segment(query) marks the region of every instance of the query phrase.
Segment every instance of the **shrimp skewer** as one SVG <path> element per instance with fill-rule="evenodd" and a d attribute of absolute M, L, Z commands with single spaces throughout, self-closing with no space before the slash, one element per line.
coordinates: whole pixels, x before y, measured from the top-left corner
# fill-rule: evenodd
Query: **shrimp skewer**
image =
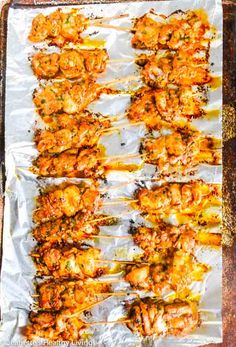
<path fill-rule="evenodd" d="M 66 217 L 53 221 L 43 223 L 35 227 L 32 231 L 33 237 L 40 243 L 44 242 L 59 243 L 65 242 L 67 243 L 76 242 L 74 243 L 84 242 L 90 239 L 103 238 L 111 239 L 118 238 L 132 240 L 148 255 L 153 254 L 159 250 L 168 252 L 174 249 L 184 249 L 185 251 L 193 249 L 196 244 L 210 246 L 220 246 L 221 242 L 221 234 L 202 231 L 196 232 L 187 225 L 175 226 L 162 222 L 151 228 L 143 226 L 131 229 L 132 235 L 117 236 L 115 235 L 100 235 L 99 226 L 106 225 L 112 225 L 117 223 L 118 219 L 117 217 L 109 216 L 97 218 L 95 217 L 85 213 L 79 213 L 73 217 Z"/>
<path fill-rule="evenodd" d="M 156 51 L 162 49 L 168 49 L 173 50 L 186 49 L 190 48 L 196 50 L 208 49 L 209 44 L 213 37 L 213 34 L 207 37 L 208 33 L 213 31 L 206 14 L 203 10 L 190 10 L 185 12 L 179 11 L 167 17 L 163 15 L 159 15 L 152 12 L 144 14 L 142 17 L 136 19 L 132 31 L 134 34 L 131 41 L 132 47 L 139 49 L 147 49 Z"/>
<path fill-rule="evenodd" d="M 111 287 L 109 284 L 94 282 L 90 283 L 85 283 L 81 280 L 73 281 L 62 281 L 48 280 L 38 285 L 36 291 L 39 295 L 33 295 L 34 297 L 38 297 L 38 305 L 39 309 L 48 310 L 54 310 L 58 311 L 62 309 L 70 309 L 74 308 L 84 310 L 89 304 L 98 302 L 100 296 L 112 295 L 111 291 Z"/>
<path fill-rule="evenodd" d="M 36 204 L 37 208 L 33 214 L 33 222 L 38 223 L 45 222 L 66 216 L 69 217 L 73 216 L 79 212 L 93 213 L 101 206 L 106 206 L 127 203 L 139 209 L 150 217 L 160 218 L 164 215 L 168 215 L 170 212 L 175 213 L 195 215 L 208 206 L 219 206 L 221 202 L 221 187 L 216 184 L 208 184 L 197 180 L 187 183 L 168 183 L 149 189 L 145 188 L 139 189 L 135 195 L 135 199 L 120 198 L 116 201 L 103 202 L 101 199 L 101 192 L 95 186 L 91 187 L 86 184 L 79 185 L 71 184 L 64 186 L 56 186 L 38 196 Z"/>
<path fill-rule="evenodd" d="M 35 140 L 37 150 L 41 153 L 45 152 L 54 154 L 62 152 L 69 149 L 76 149 L 92 147 L 97 144 L 101 136 L 101 131 L 109 127 L 110 127 L 110 121 L 105 119 L 105 122 L 103 119 L 90 114 L 85 115 L 81 116 L 75 119 L 74 120 L 64 116 L 65 120 L 61 117 L 57 120 L 62 122 L 68 120 L 68 127 L 63 124 L 59 129 L 55 129 L 37 130 L 34 137 L 34 142 Z"/>
<path fill-rule="evenodd" d="M 46 53 L 40 52 L 35 54 L 32 58 L 31 64 L 33 72 L 37 78 L 42 79 L 60 78 L 77 79 L 83 79 L 87 78 L 96 79 L 98 75 L 104 72 L 106 68 L 106 64 L 108 60 L 108 55 L 106 49 L 95 49 L 91 50 L 67 50 L 63 52 L 59 53 Z"/>
<path fill-rule="evenodd" d="M 134 243 L 138 245 L 144 252 L 144 257 L 156 256 L 154 255 L 159 252 L 166 256 L 178 250 L 182 250 L 186 252 L 192 252 L 197 245 L 219 247 L 221 244 L 222 235 L 219 233 L 213 233 L 204 231 L 200 231 L 196 232 L 187 225 L 176 226 L 162 222 L 161 222 L 153 228 L 142 226 L 132 229 L 132 234 Z"/>
<path fill-rule="evenodd" d="M 205 57 L 197 58 L 192 51 L 180 51 L 176 53 L 170 53 L 146 55 L 142 54 L 135 59 L 136 64 L 143 67 L 142 74 L 145 82 L 149 85 L 157 87 L 164 87 L 168 84 L 172 84 L 188 86 L 210 83 L 211 78 L 209 71 L 207 54 Z M 35 54 L 32 58 L 31 66 L 36 77 L 45 79 L 58 78 L 78 79 L 83 80 L 87 78 L 96 79 L 100 73 L 105 72 L 106 64 L 109 60 L 106 50 L 97 49 L 91 50 L 67 50 L 61 53 L 46 53 L 40 52 Z M 120 62 L 118 60 L 113 62 Z"/>
<path fill-rule="evenodd" d="M 143 264 L 127 265 L 124 279 L 129 282 L 132 288 L 140 290 L 152 291 L 156 295 L 162 295 L 165 290 L 171 290 L 178 292 L 185 288 L 194 281 L 202 281 L 204 276 L 211 268 L 203 263 L 199 263 L 192 254 L 181 249 L 182 250 L 177 250 L 167 255 L 160 253 L 160 260 L 151 262 L 147 265 Z"/>
<path fill-rule="evenodd" d="M 74 114 L 79 113 L 85 109 L 89 104 L 99 98 L 102 93 L 112 93 L 111 89 L 101 85 L 96 84 L 92 79 L 87 79 L 81 83 L 71 83 L 70 81 L 66 80 L 62 82 L 57 82 L 50 84 L 48 84 L 40 90 L 35 91 L 33 97 L 33 101 L 40 115 L 47 116 L 57 113 L 63 113 Z"/>
<path fill-rule="evenodd" d="M 63 47 L 67 43 L 72 43 L 74 44 L 83 43 L 84 40 L 81 36 L 82 32 L 86 30 L 89 25 L 96 26 L 96 24 L 101 25 L 102 22 L 121 18 L 128 15 L 120 15 L 111 17 L 107 17 L 91 20 L 87 18 L 82 14 L 78 10 L 74 9 L 69 12 L 65 13 L 59 9 L 46 16 L 40 13 L 33 19 L 32 24 L 31 30 L 28 38 L 31 42 L 36 43 L 41 42 L 47 40 L 51 44 L 59 47 Z"/>
<path fill-rule="evenodd" d="M 167 183 L 160 186 L 157 186 L 151 189 L 144 188 L 138 190 L 136 196 L 137 202 L 133 203 L 140 210 L 150 218 L 155 218 L 158 220 L 162 216 L 174 213 L 185 214 L 193 216 L 198 214 L 204 208 L 208 206 L 221 206 L 221 189 L 220 185 L 214 184 L 208 184 L 197 180 L 186 183 Z"/>
<path fill-rule="evenodd" d="M 193 50 L 178 50 L 178 52 L 173 53 L 167 52 L 163 54 L 153 54 L 149 55 L 143 54 L 138 57 L 136 61 L 137 64 L 142 67 L 142 72 L 141 74 L 144 81 L 148 86 L 163 88 L 170 84 L 181 86 L 188 86 L 208 84 L 212 79 L 209 69 L 208 57 L 206 53 L 204 57 L 196 57 Z"/>
<path fill-rule="evenodd" d="M 54 278 L 73 279 L 79 279 L 83 280 L 89 278 L 95 278 L 100 276 L 105 273 L 109 273 L 106 266 L 101 266 L 100 263 L 107 264 L 115 263 L 120 265 L 125 264 L 134 264 L 138 263 L 134 261 L 112 260 L 101 259 L 101 253 L 100 249 L 94 247 L 80 248 L 70 244 L 66 244 L 62 246 L 57 243 L 53 244 L 49 242 L 36 247 L 34 251 L 31 254 L 35 262 L 38 272 L 37 272 L 39 276 L 53 276 Z"/>
<path fill-rule="evenodd" d="M 85 240 L 92 236 L 96 236 L 99 232 L 99 226 L 106 225 L 113 225 L 117 223 L 119 219 L 115 216 L 94 215 L 87 212 L 85 213 L 80 213 L 80 212 L 71 217 L 63 217 L 55 220 L 42 223 L 38 225 L 32 230 L 32 234 L 35 239 L 40 243 L 45 242 L 80 242 L 81 240 Z"/>
<path fill-rule="evenodd" d="M 160 176 L 164 176 L 170 174 L 177 175 L 181 172 L 184 176 L 190 170 L 194 170 L 199 164 L 221 165 L 221 153 L 217 147 L 219 140 L 209 137 L 203 137 L 199 132 L 194 132 L 176 131 L 169 135 L 161 136 L 158 138 L 146 138 L 141 142 L 140 153 L 133 153 L 125 155 L 115 156 L 104 156 L 104 149 L 96 146 L 90 148 L 90 143 L 96 142 L 96 136 L 90 138 L 90 131 L 84 132 L 81 128 L 76 136 L 76 130 L 67 130 L 66 132 L 58 131 L 53 133 L 49 131 L 43 132 L 38 137 L 37 148 L 41 149 L 42 153 L 37 158 L 33 163 L 32 171 L 39 176 L 48 177 L 68 177 L 91 178 L 105 177 L 107 171 L 115 170 L 119 169 L 131 171 L 140 169 L 144 163 L 155 165 Z M 142 159 L 142 164 L 132 166 L 121 162 L 132 158 Z M 86 142 L 87 138 L 89 142 L 79 150 L 80 144 Z M 63 134 L 68 134 L 66 141 L 66 136 L 62 137 L 56 135 Z M 73 142 L 75 147 L 67 149 Z M 82 132 L 81 141 L 79 142 L 80 134 Z M 46 149 L 47 147 L 48 151 L 42 151 Z"/>
<path fill-rule="evenodd" d="M 38 285 L 36 289 L 36 294 L 31 296 L 38 299 L 38 310 L 47 310 L 58 311 L 64 309 L 74 309 L 83 311 L 88 309 L 88 307 L 94 304 L 99 303 L 101 298 L 107 298 L 111 296 L 118 296 L 133 295 L 137 296 L 137 294 L 132 292 L 128 293 L 124 291 L 120 292 L 112 292 L 110 284 L 106 283 L 101 283 L 94 281 L 90 281 L 88 282 L 80 280 L 72 281 L 71 280 L 65 281 L 46 280 Z"/>
<path fill-rule="evenodd" d="M 52 115 L 56 113 L 60 113 L 77 114 L 85 110 L 88 105 L 92 102 L 98 99 L 102 93 L 111 94 L 117 94 L 118 91 L 110 88 L 112 85 L 134 80 L 137 80 L 137 76 L 128 76 L 130 77 L 118 78 L 113 80 L 102 84 L 98 84 L 91 78 L 87 78 L 82 81 L 72 82 L 68 80 L 64 80 L 61 82 L 48 83 L 37 90 L 34 91 L 33 97 L 33 101 L 36 107 L 39 114 L 43 117 L 47 117 Z"/>
<path fill-rule="evenodd" d="M 54 341 L 79 341 L 82 337 L 83 331 L 87 328 L 95 325 L 112 324 L 127 324 L 127 326 L 133 333 L 137 333 L 143 337 L 148 336 L 154 336 L 152 337 L 173 335 L 182 336 L 188 334 L 196 329 L 201 324 L 200 315 L 198 309 L 197 302 L 189 301 L 176 300 L 171 303 L 169 303 L 151 298 L 145 298 L 134 301 L 132 304 L 127 304 L 128 313 L 126 317 L 120 320 L 112 321 L 86 323 L 79 318 L 80 313 L 69 309 L 63 310 L 59 313 L 31 313 L 30 318 L 31 324 L 24 329 L 24 335 L 29 340 L 34 340 L 38 338 L 45 338 Z"/>
<path fill-rule="evenodd" d="M 181 173 L 185 175 L 188 171 L 188 169 L 194 169 L 197 165 L 202 164 L 217 165 L 221 164 L 221 152 L 218 148 L 220 141 L 211 137 L 203 136 L 200 132 L 187 130 L 183 129 L 179 129 L 168 135 L 161 136 L 157 138 L 145 138 L 141 144 L 141 153 L 145 155 L 145 162 L 156 166 L 161 175 L 177 174 Z"/>
<path fill-rule="evenodd" d="M 56 187 L 50 191 L 44 193 L 37 197 L 37 204 L 38 208 L 34 211 L 33 216 L 33 221 L 36 223 L 40 223 L 45 222 L 66 216 L 69 217 L 73 216 L 79 212 L 83 212 L 90 213 L 95 211 L 99 205 L 100 194 L 99 190 L 95 187 L 91 187 L 85 184 L 80 186 L 75 185 L 71 184 L 64 188 Z"/>
<path fill-rule="evenodd" d="M 162 126 L 171 127 L 176 127 L 177 121 L 182 118 L 187 119 L 198 118 L 203 116 L 204 112 L 202 108 L 203 101 L 199 99 L 190 87 L 182 87 L 175 89 L 154 89 L 147 87 L 143 87 L 134 94 L 131 99 L 131 104 L 127 110 L 127 117 L 132 122 L 136 122 L 143 121 L 149 130 L 159 130 Z"/>

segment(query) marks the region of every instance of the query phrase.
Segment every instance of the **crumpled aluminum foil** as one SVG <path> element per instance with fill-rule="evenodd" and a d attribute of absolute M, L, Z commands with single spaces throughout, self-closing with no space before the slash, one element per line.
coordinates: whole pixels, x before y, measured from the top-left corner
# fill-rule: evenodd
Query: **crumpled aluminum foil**
<path fill-rule="evenodd" d="M 32 103 L 32 91 L 39 86 L 37 79 L 33 76 L 28 59 L 42 44 L 33 46 L 27 39 L 33 17 L 40 12 L 47 14 L 55 10 L 54 6 L 43 8 L 10 8 L 8 17 L 6 97 L 5 138 L 7 180 L 5 192 L 5 202 L 3 244 L 1 302 L 2 312 L 1 347 L 28 344 L 22 337 L 20 331 L 27 323 L 29 309 L 33 301 L 31 295 L 34 290 L 33 284 L 35 268 L 28 254 L 35 244 L 30 233 L 32 226 L 32 211 L 35 206 L 35 199 L 40 187 L 53 183 L 59 183 L 65 179 L 44 179 L 39 181 L 28 169 L 32 160 L 37 154 L 32 138 L 36 122 L 41 123 Z M 168 337 L 155 340 L 149 339 L 142 340 L 123 325 L 102 325 L 91 328 L 93 335 L 89 336 L 88 345 L 101 346 L 146 346 L 177 347 L 198 346 L 209 343 L 220 343 L 222 334 L 221 307 L 221 266 L 222 260 L 221 251 L 198 247 L 197 258 L 213 267 L 202 283 L 193 283 L 192 291 L 201 293 L 200 309 L 204 311 L 201 316 L 203 321 L 209 321 L 210 325 L 203 325 L 192 334 L 183 338 Z M 210 58 L 212 64 L 212 72 L 216 75 L 222 75 L 222 6 L 219 0 L 187 0 L 183 1 L 163 1 L 86 5 L 81 5 L 81 11 L 87 16 L 111 16 L 128 12 L 129 16 L 109 23 L 126 27 L 131 26 L 131 18 L 141 16 L 152 8 L 157 12 L 167 15 L 179 9 L 184 10 L 202 8 L 208 12 L 210 22 L 218 29 L 217 38 L 212 44 Z M 110 59 L 127 58 L 134 57 L 137 51 L 131 48 L 130 41 L 133 34 L 111 29 L 89 27 L 84 35 L 93 34 L 91 38 L 104 40 Z M 128 120 L 124 118 L 114 125 L 124 124 L 124 129 L 113 135 L 102 139 L 102 143 L 106 146 L 108 155 L 136 153 L 139 147 L 140 140 L 145 134 L 145 128 L 141 126 L 125 128 Z M 143 169 L 134 173 L 112 172 L 107 176 L 107 183 L 101 182 L 101 186 L 113 186 L 106 199 L 121 196 L 131 197 L 137 186 L 135 179 L 151 184 L 148 180 L 154 173 L 154 167 L 146 165 Z M 104 259 L 130 259 L 141 250 L 130 241 L 120 240 L 107 241 L 101 240 L 93 243 L 102 248 Z M 112 95 L 104 95 L 96 102 L 90 105 L 89 109 L 111 116 L 123 114 L 130 101 L 130 94 Z M 92 316 L 84 317 L 87 321 L 116 320 L 125 315 L 124 302 L 126 298 L 109 298 L 103 304 L 92 309 Z M 135 223 L 144 222 L 137 212 L 125 205 L 106 207 L 105 212 L 117 215 L 123 214 L 123 220 L 116 226 L 102 228 L 102 232 L 109 234 L 125 235 L 130 227 L 130 218 Z M 108 63 L 107 74 L 97 81 L 104 81 L 140 73 L 134 62 L 128 63 Z M 207 120 L 200 119 L 192 122 L 204 133 L 221 137 L 221 117 Z M 202 178 L 208 182 L 221 183 L 221 169 L 212 167 L 201 166 L 196 174 L 196 178 Z M 219 87 L 216 91 L 209 91 L 210 99 L 207 109 L 222 109 L 222 91 Z M 140 86 L 139 81 L 117 85 L 119 89 L 136 88 Z M 113 289 L 130 289 L 128 283 L 120 282 Z M 127 162 L 138 162 L 138 159 L 131 159 Z M 81 181 L 74 178 L 74 182 Z M 64 9 L 69 10 L 67 5 Z M 118 276 L 123 277 L 121 272 Z"/>

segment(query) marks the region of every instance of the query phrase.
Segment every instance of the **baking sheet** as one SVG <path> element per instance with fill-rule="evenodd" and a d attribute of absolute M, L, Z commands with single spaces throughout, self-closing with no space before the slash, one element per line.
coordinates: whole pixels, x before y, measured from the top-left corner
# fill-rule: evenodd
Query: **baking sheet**
<path fill-rule="evenodd" d="M 29 306 L 32 302 L 30 295 L 33 291 L 32 284 L 35 269 L 28 254 L 34 243 L 29 232 L 32 226 L 31 216 L 39 186 L 39 181 L 27 169 L 32 159 L 37 153 L 32 142 L 32 136 L 35 123 L 39 118 L 35 112 L 32 100 L 32 91 L 39 85 L 36 79 L 32 74 L 28 58 L 34 52 L 34 48 L 27 40 L 27 36 L 30 29 L 32 18 L 39 12 L 46 14 L 52 12 L 54 8 L 34 9 L 9 9 L 8 26 L 5 133 L 7 182 L 6 187 L 4 229 L 3 237 L 2 292 L 2 314 L 3 324 L 2 345 L 7 346 L 22 341 L 20 334 L 20 328 L 26 324 Z M 180 339 L 172 338 L 159 339 L 154 346 L 194 346 L 221 341 L 221 251 L 199 249 L 198 258 L 212 265 L 213 268 L 202 285 L 195 284 L 195 289 L 204 293 L 199 307 L 209 310 L 206 319 L 216 323 L 202 327 L 189 337 Z M 214 74 L 220 75 L 222 68 L 222 10 L 220 1 L 208 1 L 207 4 L 203 1 L 178 1 L 166 2 L 111 4 L 82 6 L 82 12 L 87 15 L 101 16 L 114 15 L 122 13 L 129 13 L 131 18 L 142 15 L 151 8 L 167 15 L 178 9 L 204 8 L 208 13 L 210 22 L 218 28 L 218 40 L 214 41 L 211 51 L 210 63 L 214 63 L 212 69 Z M 140 339 L 134 335 L 123 325 L 93 329 L 96 335 L 90 340 L 94 345 L 117 346 L 124 344 L 128 346 L 135 346 L 140 345 Z M 133 57 L 135 52 L 130 46 L 131 33 L 96 28 L 97 34 L 91 37 L 105 40 L 110 58 Z M 112 137 L 102 140 L 109 149 L 108 154 L 137 153 L 138 141 L 146 132 L 143 127 L 125 129 Z M 99 111 L 105 115 L 119 115 L 123 113 L 129 102 L 129 95 L 104 96 L 97 102 L 91 105 L 91 110 Z M 104 241 L 98 244 L 104 252 L 104 258 L 130 259 L 137 250 L 132 243 L 117 241 L 110 244 Z M 121 300 L 111 298 L 101 307 L 93 309 L 94 320 L 114 320 L 122 316 L 124 312 Z M 108 178 L 108 185 L 120 186 L 120 181 L 133 180 L 134 176 L 138 179 L 147 179 L 152 173 L 152 167 L 146 167 L 139 172 L 123 174 L 111 173 Z M 139 73 L 134 64 L 109 65 L 106 76 L 101 81 Z M 202 132 L 218 136 L 221 136 L 221 118 L 206 121 L 198 120 L 194 122 Z M 209 182 L 221 182 L 221 169 L 201 167 L 196 177 L 200 177 Z M 124 215 L 124 223 L 116 227 L 103 228 L 104 232 L 125 233 L 129 225 L 130 218 L 138 222 L 140 218 L 136 212 L 131 211 Z M 220 87 L 216 91 L 210 92 L 210 101 L 208 108 L 212 109 L 221 108 L 222 96 Z M 122 188 L 111 190 L 111 196 L 130 196 L 137 187 L 133 182 Z M 130 17 L 114 21 L 113 25 L 131 26 Z M 48 184 L 56 180 L 40 180 L 40 185 Z M 88 28 L 87 34 L 95 32 L 95 28 Z M 138 88 L 137 84 L 132 84 L 133 88 Z M 127 88 L 127 84 L 118 87 Z M 127 143 L 125 147 L 121 146 L 123 142 Z"/>

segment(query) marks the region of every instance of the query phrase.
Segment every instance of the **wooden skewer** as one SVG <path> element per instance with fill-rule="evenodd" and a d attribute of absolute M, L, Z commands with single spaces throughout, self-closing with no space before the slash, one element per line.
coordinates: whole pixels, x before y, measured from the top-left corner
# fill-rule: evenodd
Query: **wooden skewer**
<path fill-rule="evenodd" d="M 106 81 L 99 83 L 98 90 L 100 89 L 103 90 L 105 88 L 109 88 L 109 86 L 113 86 L 112 85 L 126 82 L 133 81 L 137 81 L 141 80 L 141 76 L 131 75 L 121 78 L 117 78 L 108 82 Z M 62 82 L 67 81 L 67 79 L 63 77 L 56 79 L 56 82 Z M 124 93 L 126 94 L 131 94 L 126 91 Z M 119 93 L 123 93 L 123 92 L 124 91 L 119 91 Z"/>
<path fill-rule="evenodd" d="M 105 121 L 103 122 L 107 121 L 111 121 L 111 122 L 120 120 L 126 117 L 126 116 L 125 112 L 124 114 L 115 116 L 105 116 L 105 117 L 103 116 L 100 120 L 100 118 L 98 119 L 102 122 Z M 112 128 L 107 128 L 110 129 Z"/>
<path fill-rule="evenodd" d="M 104 157 L 100 157 L 99 160 L 107 160 L 111 161 L 116 160 L 123 159 L 136 158 L 142 156 L 138 153 L 129 153 L 131 154 L 117 155 Z"/>
<path fill-rule="evenodd" d="M 107 324 L 123 324 L 132 323 L 132 321 L 133 320 L 124 318 L 125 319 L 122 319 L 114 321 L 102 321 L 98 322 L 86 323 L 87 326 L 91 326 Z M 223 323 L 220 321 L 203 321 L 202 320 L 201 325 L 220 325 Z"/>
<path fill-rule="evenodd" d="M 111 16 L 98 18 L 91 20 L 89 20 L 90 25 L 98 23 L 98 24 L 104 21 L 107 21 L 117 19 L 128 17 L 129 17 L 129 14 L 119 14 L 121 15 L 117 15 Z"/>
<path fill-rule="evenodd" d="M 99 132 L 98 130 L 98 133 L 106 135 L 109 135 L 106 133 L 110 133 L 108 134 L 115 132 L 113 131 L 119 130 L 125 128 L 133 127 L 135 126 L 144 125 L 144 122 L 143 121 L 139 121 L 139 122 L 125 124 L 119 125 L 121 126 L 112 127 L 100 130 Z"/>
<path fill-rule="evenodd" d="M 140 200 L 134 199 L 133 200 L 132 199 L 125 201 L 126 200 L 121 201 L 123 200 L 117 201 L 113 201 L 105 202 L 101 205 L 105 206 L 109 206 L 125 203 L 135 203 L 139 201 Z"/>
<path fill-rule="evenodd" d="M 128 292 L 123 291 L 119 292 L 112 292 L 98 293 L 94 294 L 100 296 L 106 295 L 113 296 L 120 296 L 133 295 L 139 297 L 139 294 L 135 292 Z"/>
<path fill-rule="evenodd" d="M 124 158 L 131 158 L 136 157 L 140 155 L 139 153 L 129 153 L 131 154 L 118 155 L 103 157 L 102 157 L 98 159 L 105 160 L 110 160 Z"/>
<path fill-rule="evenodd" d="M 132 80 L 137 81 L 141 79 L 141 77 L 139 76 L 131 75 L 126 77 L 120 78 L 119 78 L 112 80 L 109 82 L 105 82 L 100 84 L 100 85 L 102 88 L 107 87 L 114 84 L 122 83 L 132 81 L 134 81 Z"/>
<path fill-rule="evenodd" d="M 35 258 L 39 258 L 42 256 L 40 254 L 36 253 L 30 253 L 30 256 Z"/>
<path fill-rule="evenodd" d="M 110 59 L 109 58 L 108 63 L 117 63 L 128 62 L 132 62 L 135 60 L 132 58 L 118 58 L 116 59 Z"/>
<path fill-rule="evenodd" d="M 95 279 L 97 278 L 90 279 L 92 278 L 89 279 L 84 281 L 85 284 L 95 284 L 99 283 L 99 284 L 116 283 L 124 282 L 128 283 L 123 279 L 125 278 L 116 279 L 118 278 L 109 278 L 105 280 L 104 280 L 100 278 Z M 103 276 L 103 278 L 105 277 L 107 276 Z M 109 274 L 108 276 L 110 276 Z"/>
<path fill-rule="evenodd" d="M 87 306 L 84 308 L 77 311 L 71 315 L 67 315 L 64 317 L 69 318 L 70 318 L 82 313 L 83 312 L 87 310 L 89 310 L 95 306 L 97 306 L 99 304 L 104 302 L 110 298 L 108 297 L 106 298 L 105 298 L 92 304 Z"/>
<path fill-rule="evenodd" d="M 134 265 L 138 264 L 147 265 L 150 263 L 144 262 L 139 262 L 131 261 L 115 260 L 99 259 L 95 259 L 95 262 L 100 263 L 112 263 L 123 264 Z"/>
<path fill-rule="evenodd" d="M 100 259 L 94 259 L 94 262 L 97 263 L 110 263 L 127 264 L 133 265 L 136 264 L 149 264 L 147 263 L 131 261 L 116 260 Z M 32 253 L 31 255 L 32 257 L 36 257 L 36 258 L 40 257 L 40 254 L 36 253 Z"/>
<path fill-rule="evenodd" d="M 111 296 L 120 296 L 133 295 L 139 297 L 139 294 L 135 292 L 128 292 L 122 291 L 120 292 L 99 292 L 94 294 L 97 296 L 102 296 L 106 295 Z M 40 294 L 32 294 L 31 297 L 36 298 L 40 297 Z"/>
<path fill-rule="evenodd" d="M 109 235 L 92 235 L 88 237 L 94 238 L 98 238 L 98 239 L 100 238 L 103 239 L 101 238 L 108 239 L 112 238 L 117 239 L 132 239 L 132 236 L 127 235 L 123 236 Z M 85 235 L 87 235 L 86 233 Z"/>
<path fill-rule="evenodd" d="M 112 219 L 115 218 L 113 219 L 118 218 L 120 218 L 124 215 L 122 214 L 123 215 L 113 216 L 108 216 L 95 219 L 91 220 L 92 221 L 88 221 L 84 224 L 92 224 L 96 223 L 100 221 Z"/>
<path fill-rule="evenodd" d="M 133 180 L 131 181 L 127 181 L 115 186 L 112 186 L 105 188 L 99 190 L 100 193 L 103 194 L 107 192 L 110 192 L 111 190 L 115 190 L 125 186 L 127 186 L 127 184 L 134 182 Z M 117 159 L 117 157 L 113 158 L 116 159 Z M 123 214 L 122 215 L 123 217 Z"/>
<path fill-rule="evenodd" d="M 121 320 L 111 321 L 102 321 L 98 322 L 86 323 L 86 325 L 91 326 L 97 325 L 108 324 L 121 324 L 130 323 L 133 321 L 130 319 L 119 319 Z"/>
<path fill-rule="evenodd" d="M 100 23 L 96 24 L 96 27 L 108 28 L 113 29 L 120 31 L 131 32 L 132 30 L 132 28 L 125 27 L 112 25 L 106 24 L 98 24 Z"/>
<path fill-rule="evenodd" d="M 223 323 L 220 321 L 203 321 L 202 320 L 201 325 L 220 325 Z"/>

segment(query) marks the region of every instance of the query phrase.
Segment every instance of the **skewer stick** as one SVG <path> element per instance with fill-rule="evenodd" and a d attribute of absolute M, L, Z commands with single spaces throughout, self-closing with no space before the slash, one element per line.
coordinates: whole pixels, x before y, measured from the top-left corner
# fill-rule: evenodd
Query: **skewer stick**
<path fill-rule="evenodd" d="M 111 296 L 120 296 L 133 295 L 139 297 L 139 294 L 135 292 L 128 292 L 122 291 L 120 292 L 99 292 L 94 294 L 97 296 L 102 296 L 106 295 Z M 40 297 L 40 294 L 32 294 L 31 297 L 36 298 Z"/>
<path fill-rule="evenodd" d="M 132 62 L 135 60 L 132 58 L 118 58 L 116 59 L 110 59 L 109 58 L 108 63 L 117 63 L 128 62 Z"/>
<path fill-rule="evenodd" d="M 143 125 L 144 123 L 143 121 L 139 121 L 139 122 L 124 124 L 120 125 L 121 126 L 112 127 L 100 130 L 98 133 L 102 134 L 105 133 L 105 134 L 103 135 L 107 135 L 106 133 L 113 133 L 114 131 L 119 130 L 125 128 L 133 127 L 136 126 Z"/>
<path fill-rule="evenodd" d="M 75 316 L 87 310 L 89 310 L 95 306 L 99 304 L 104 302 L 105 301 L 109 299 L 109 297 L 107 297 L 103 299 L 87 306 L 84 308 L 77 311 L 71 315 L 67 315 L 64 317 L 69 318 L 70 318 Z"/>
<path fill-rule="evenodd" d="M 129 17 L 129 14 L 119 14 L 121 15 L 117 15 L 106 17 L 97 18 L 89 21 L 90 25 L 98 23 L 98 24 L 104 21 L 110 21 L 108 20 L 118 19 L 122 18 Z"/>
<path fill-rule="evenodd" d="M 87 326 L 91 326 L 107 324 L 123 324 L 132 323 L 132 321 L 133 320 L 124 318 L 125 319 L 122 319 L 114 321 L 102 321 L 98 322 L 86 323 Z M 223 323 L 220 321 L 203 321 L 202 320 L 201 325 L 220 325 Z"/>
<path fill-rule="evenodd" d="M 120 214 L 122 215 L 112 216 L 113 215 L 108 216 L 95 219 L 94 219 L 90 221 L 89 220 L 84 224 L 91 224 L 96 223 L 100 221 L 112 219 L 116 219 L 121 218 L 126 214 L 128 214 L 128 212 L 124 213 Z"/>
<path fill-rule="evenodd" d="M 118 26 L 106 24 L 101 24 L 99 23 L 94 25 L 97 27 L 107 28 L 114 29 L 120 31 L 131 32 L 132 30 L 132 28 Z"/>
<path fill-rule="evenodd" d="M 103 194 L 107 192 L 109 192 L 114 189 L 116 190 L 117 189 L 122 187 L 127 186 L 127 184 L 134 182 L 132 181 L 126 181 L 128 182 L 124 182 L 118 185 L 105 188 L 99 190 L 99 192 Z M 114 158 L 117 159 L 117 158 L 118 157 Z M 122 214 L 121 218 L 123 216 Z"/>
<path fill-rule="evenodd" d="M 113 296 L 120 296 L 133 295 L 139 297 L 139 294 L 135 292 L 128 292 L 123 291 L 119 292 L 112 292 L 98 293 L 94 294 L 100 296 L 106 295 Z"/>
<path fill-rule="evenodd" d="M 100 263 L 112 263 L 123 264 L 134 265 L 138 264 L 147 265 L 150 263 L 142 262 L 131 261 L 115 260 L 100 259 L 96 259 L 95 262 Z"/>
<path fill-rule="evenodd" d="M 36 253 L 30 253 L 30 256 L 34 258 L 39 258 L 42 256 L 40 254 Z"/>
<path fill-rule="evenodd" d="M 126 77 L 120 78 L 119 78 L 112 80 L 109 82 L 105 82 L 100 84 L 100 86 L 104 88 L 105 87 L 107 87 L 114 84 L 122 83 L 132 81 L 132 80 L 137 81 L 141 79 L 141 77 L 139 76 L 131 75 Z"/>
<path fill-rule="evenodd" d="M 133 200 L 132 199 L 125 201 L 126 200 L 115 201 L 103 202 L 103 204 L 101 205 L 106 206 L 111 206 L 124 203 L 135 203 L 139 201 L 140 200 L 134 199 Z"/>
<path fill-rule="evenodd" d="M 140 154 L 138 153 L 130 153 L 132 154 L 117 155 L 104 157 L 100 157 L 99 160 L 110 160 L 108 161 L 112 160 L 111 161 L 119 159 L 133 158 L 140 157 Z"/>
<path fill-rule="evenodd" d="M 130 319 L 125 319 L 127 318 L 123 319 L 122 319 L 114 321 L 102 321 L 98 322 L 86 323 L 86 325 L 91 326 L 97 325 L 108 324 L 123 324 L 130 323 L 133 321 Z"/>
<path fill-rule="evenodd" d="M 123 236 L 109 235 L 92 235 L 88 237 L 94 238 L 109 239 L 113 238 L 116 239 L 132 239 L 132 236 L 127 235 Z"/>
<path fill-rule="evenodd" d="M 200 324 L 203 325 L 220 325 L 223 323 L 220 321 L 204 321 Z"/>
<path fill-rule="evenodd" d="M 120 120 L 126 117 L 126 116 L 125 112 L 124 114 L 115 116 L 105 116 L 104 118 L 104 116 L 100 119 L 99 117 L 99 121 L 103 122 L 104 121 L 111 121 L 111 122 Z M 110 129 L 112 128 L 107 128 Z"/>
<path fill-rule="evenodd" d="M 127 264 L 133 265 L 136 264 L 143 264 L 147 265 L 148 263 L 139 262 L 131 261 L 115 260 L 99 259 L 94 259 L 94 262 L 97 263 L 110 263 Z M 31 254 L 32 257 L 40 257 L 40 254 L 36 253 Z"/>

